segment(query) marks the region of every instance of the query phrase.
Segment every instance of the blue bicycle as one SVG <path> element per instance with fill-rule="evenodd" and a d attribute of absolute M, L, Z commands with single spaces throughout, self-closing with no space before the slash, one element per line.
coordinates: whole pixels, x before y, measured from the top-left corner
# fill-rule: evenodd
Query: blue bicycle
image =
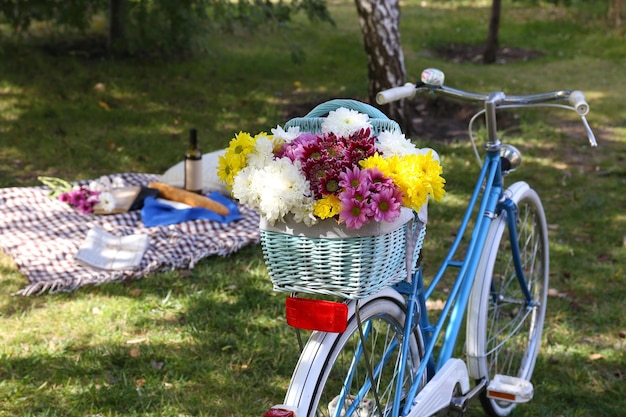
<path fill-rule="evenodd" d="M 480 173 L 454 241 L 436 275 L 425 285 L 419 260 L 411 278 L 362 299 L 343 301 L 347 312 L 343 331 L 314 331 L 304 346 L 283 403 L 268 411 L 265 416 L 390 416 L 429 416 L 450 413 L 463 414 L 472 399 L 479 398 L 486 412 L 492 416 L 507 416 L 517 403 L 529 401 L 534 393 L 531 378 L 539 349 L 546 312 L 549 272 L 549 253 L 546 217 L 539 196 L 526 182 L 517 182 L 508 187 L 504 185 L 504 177 L 521 164 L 521 153 L 512 146 L 501 143 L 497 135 L 496 111 L 500 109 L 542 105 L 562 107 L 576 111 L 580 115 L 592 146 L 597 145 L 585 117 L 589 109 L 582 92 L 563 90 L 538 94 L 509 96 L 501 92 L 475 94 L 444 86 L 444 75 L 440 70 L 428 69 L 423 72 L 419 85 L 409 84 L 381 92 L 377 98 L 379 105 L 423 93 L 484 104 L 484 108 L 471 120 L 469 131 L 472 138 L 472 123 L 483 114 L 486 128 L 485 154 Z M 447 272 L 455 269 L 456 277 L 442 311 L 438 311 L 434 323 L 426 306 Z M 306 317 L 329 312 L 328 306 L 314 299 L 301 303 L 296 301 L 292 308 L 301 309 Z M 465 324 L 465 340 L 458 339 Z M 463 356 L 458 353 L 464 344 Z"/>

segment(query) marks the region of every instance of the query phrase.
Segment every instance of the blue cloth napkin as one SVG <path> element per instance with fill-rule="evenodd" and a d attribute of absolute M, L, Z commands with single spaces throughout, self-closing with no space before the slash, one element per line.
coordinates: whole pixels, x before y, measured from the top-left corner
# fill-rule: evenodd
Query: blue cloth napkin
<path fill-rule="evenodd" d="M 218 192 L 213 192 L 206 195 L 213 200 L 222 204 L 228 208 L 229 214 L 224 216 L 207 209 L 200 207 L 194 207 L 182 209 L 178 209 L 158 201 L 153 197 L 146 197 L 141 213 L 142 219 L 146 227 L 162 226 L 179 223 L 190 220 L 205 219 L 223 223 L 227 223 L 242 219 L 236 203 Z"/>

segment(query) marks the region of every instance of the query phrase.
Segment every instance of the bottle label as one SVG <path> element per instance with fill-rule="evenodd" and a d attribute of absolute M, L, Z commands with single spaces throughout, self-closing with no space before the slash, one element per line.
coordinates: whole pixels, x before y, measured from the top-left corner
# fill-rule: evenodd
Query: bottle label
<path fill-rule="evenodd" d="M 202 159 L 193 160 L 191 159 L 185 159 L 185 167 L 184 188 L 189 191 L 197 192 L 201 192 L 203 187 L 202 182 Z"/>

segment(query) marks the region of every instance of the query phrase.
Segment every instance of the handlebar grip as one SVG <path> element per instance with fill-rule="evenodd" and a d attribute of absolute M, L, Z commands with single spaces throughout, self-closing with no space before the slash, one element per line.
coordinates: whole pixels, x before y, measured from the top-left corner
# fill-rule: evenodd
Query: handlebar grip
<path fill-rule="evenodd" d="M 381 105 L 406 98 L 412 98 L 416 92 L 416 88 L 415 84 L 410 83 L 406 83 L 405 85 L 400 87 L 396 87 L 379 92 L 376 96 L 376 100 L 377 104 Z"/>
<path fill-rule="evenodd" d="M 581 116 L 585 116 L 589 111 L 589 106 L 584 96 L 583 92 L 577 90 L 571 92 L 569 98 L 569 102 L 575 109 L 577 113 Z"/>

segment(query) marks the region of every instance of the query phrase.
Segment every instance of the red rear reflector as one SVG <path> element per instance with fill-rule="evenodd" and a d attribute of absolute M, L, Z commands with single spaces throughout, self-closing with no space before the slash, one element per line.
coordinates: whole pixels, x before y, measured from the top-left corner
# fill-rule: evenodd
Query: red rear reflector
<path fill-rule="evenodd" d="M 290 326 L 307 330 L 317 330 L 327 332 L 341 333 L 347 328 L 347 315 L 348 309 L 347 304 L 322 300 L 315 300 L 303 298 L 289 297 L 286 300 L 286 314 L 287 322 Z"/>
<path fill-rule="evenodd" d="M 292 411 L 280 408 L 273 408 L 269 410 L 262 416 L 265 417 L 295 417 L 295 413 Z"/>

